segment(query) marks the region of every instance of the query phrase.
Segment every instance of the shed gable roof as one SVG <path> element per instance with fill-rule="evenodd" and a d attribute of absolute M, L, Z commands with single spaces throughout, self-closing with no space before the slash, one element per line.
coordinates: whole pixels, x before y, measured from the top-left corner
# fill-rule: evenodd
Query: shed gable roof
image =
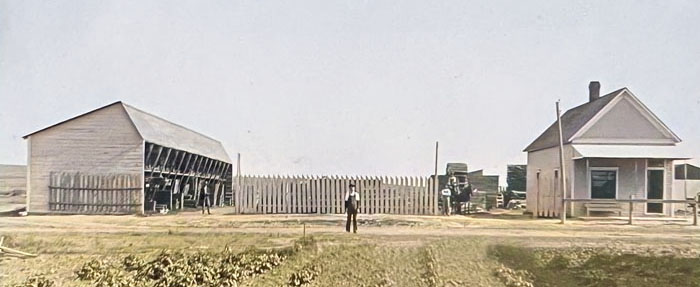
<path fill-rule="evenodd" d="M 626 88 L 622 88 L 605 95 L 594 101 L 583 104 L 567 111 L 561 116 L 563 140 L 565 144 L 569 143 L 583 132 L 595 124 L 602 114 L 617 103 L 616 99 L 624 96 L 628 96 L 642 108 L 645 115 L 650 121 L 654 121 L 657 126 L 672 138 L 674 142 L 680 142 L 680 139 L 657 117 Z M 537 138 L 523 151 L 529 152 L 557 146 L 559 143 L 557 122 L 555 121 Z"/>
<path fill-rule="evenodd" d="M 118 101 L 116 102 L 47 127 L 24 136 L 25 139 L 30 136 L 78 118 L 95 112 L 111 106 L 117 105 L 121 106 L 143 140 L 152 143 L 171 148 L 177 149 L 204 156 L 229 163 L 232 163 L 222 144 L 218 141 L 207 136 L 161 118 Z"/>

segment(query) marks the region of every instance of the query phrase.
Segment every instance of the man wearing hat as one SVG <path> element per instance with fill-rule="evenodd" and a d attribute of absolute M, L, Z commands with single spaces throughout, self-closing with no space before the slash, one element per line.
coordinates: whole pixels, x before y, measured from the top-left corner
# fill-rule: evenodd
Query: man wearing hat
<path fill-rule="evenodd" d="M 345 205 L 347 212 L 346 232 L 350 232 L 350 228 L 351 220 L 352 218 L 353 228 L 353 232 L 356 233 L 357 231 L 357 221 L 356 219 L 359 207 L 360 196 L 358 192 L 356 192 L 354 183 L 350 183 L 349 187 L 349 191 L 346 192 L 345 197 Z"/>

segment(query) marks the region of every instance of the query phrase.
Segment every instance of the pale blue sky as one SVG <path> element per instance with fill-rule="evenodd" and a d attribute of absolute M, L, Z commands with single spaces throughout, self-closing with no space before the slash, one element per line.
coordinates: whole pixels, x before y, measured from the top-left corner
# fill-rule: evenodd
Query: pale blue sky
<path fill-rule="evenodd" d="M 693 1 L 319 1 L 0 1 L 0 163 L 25 163 L 27 146 L 21 136 L 70 117 L 119 100 L 221 140 L 232 158 L 242 152 L 244 173 L 404 175 L 432 174 L 434 141 L 440 140 L 440 171 L 446 161 L 467 161 L 471 168 L 504 174 L 507 163 L 526 163 L 522 149 L 554 120 L 554 102 L 560 98 L 564 109 L 586 102 L 588 81 L 600 80 L 603 93 L 627 86 L 686 142 L 683 148 L 700 157 L 700 35 L 700 3 Z"/>

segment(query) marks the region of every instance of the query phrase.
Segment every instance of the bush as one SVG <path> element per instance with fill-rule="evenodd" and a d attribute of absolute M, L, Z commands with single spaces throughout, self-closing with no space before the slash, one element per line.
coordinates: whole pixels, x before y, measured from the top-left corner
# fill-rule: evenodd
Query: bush
<path fill-rule="evenodd" d="M 19 284 L 14 285 L 14 287 L 53 287 L 55 286 L 55 282 L 46 278 L 42 275 L 37 275 L 35 276 L 31 276 L 28 278 L 23 282 Z"/>

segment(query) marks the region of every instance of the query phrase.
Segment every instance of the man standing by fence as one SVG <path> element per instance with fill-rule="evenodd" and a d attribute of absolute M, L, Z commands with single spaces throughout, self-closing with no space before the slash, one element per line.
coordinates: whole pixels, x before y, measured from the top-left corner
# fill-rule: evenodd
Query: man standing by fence
<path fill-rule="evenodd" d="M 446 186 L 441 190 L 442 204 L 443 210 L 442 210 L 444 215 L 449 216 L 451 212 L 451 207 L 450 198 L 452 195 L 452 191 Z"/>
<path fill-rule="evenodd" d="M 353 226 L 353 232 L 356 233 L 357 231 L 357 215 L 359 208 L 360 194 L 356 192 L 354 183 L 350 183 L 349 188 L 351 189 L 345 193 L 345 205 L 347 212 L 346 232 L 350 232 L 351 219 Z"/>

